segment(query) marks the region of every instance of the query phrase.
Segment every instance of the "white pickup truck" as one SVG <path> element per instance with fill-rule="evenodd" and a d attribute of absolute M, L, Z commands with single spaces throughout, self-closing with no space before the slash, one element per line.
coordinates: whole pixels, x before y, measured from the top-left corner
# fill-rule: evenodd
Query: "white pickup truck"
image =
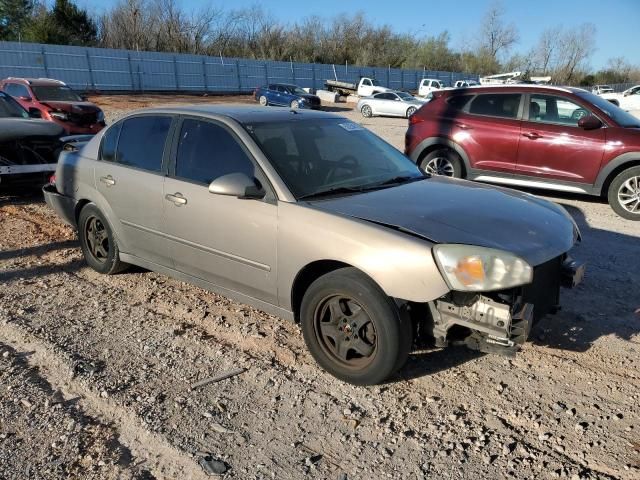
<path fill-rule="evenodd" d="M 607 93 L 601 94 L 601 97 L 627 111 L 634 110 L 640 110 L 640 85 L 636 85 L 620 93 Z"/>
<path fill-rule="evenodd" d="M 436 90 L 444 89 L 444 85 L 440 80 L 434 79 L 425 78 L 420 81 L 418 88 L 418 95 L 422 97 L 426 97 L 430 93 Z"/>
<path fill-rule="evenodd" d="M 357 84 L 335 80 L 326 80 L 325 85 L 326 89 L 332 92 L 336 92 L 342 95 L 356 94 L 362 97 L 373 95 L 374 93 L 389 92 L 393 91 L 393 89 L 382 86 L 377 80 L 366 77 L 362 77 Z"/>

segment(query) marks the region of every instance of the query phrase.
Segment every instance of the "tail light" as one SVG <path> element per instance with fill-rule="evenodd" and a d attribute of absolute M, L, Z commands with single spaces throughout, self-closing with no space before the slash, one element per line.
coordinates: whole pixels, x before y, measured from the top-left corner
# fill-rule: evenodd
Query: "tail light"
<path fill-rule="evenodd" d="M 416 113 L 412 114 L 408 119 L 408 124 L 411 125 L 417 124 L 422 122 L 425 120 L 419 116 L 416 111 Z"/>
<path fill-rule="evenodd" d="M 49 182 L 51 185 L 55 185 L 56 183 L 56 176 L 54 172 L 49 178 Z"/>

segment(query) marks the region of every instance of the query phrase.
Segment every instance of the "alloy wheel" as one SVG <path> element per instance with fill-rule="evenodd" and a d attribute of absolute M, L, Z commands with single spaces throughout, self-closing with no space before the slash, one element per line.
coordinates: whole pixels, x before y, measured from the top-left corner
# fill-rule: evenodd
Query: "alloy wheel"
<path fill-rule="evenodd" d="M 368 117 L 367 118 L 372 116 L 372 111 L 370 106 L 366 105 L 362 107 L 361 112 L 364 117 Z"/>
<path fill-rule="evenodd" d="M 86 221 L 85 235 L 90 253 L 96 261 L 103 263 L 107 260 L 109 252 L 109 242 L 107 230 L 102 222 L 99 218 L 92 216 Z"/>
<path fill-rule="evenodd" d="M 449 176 L 450 177 L 454 176 L 454 166 L 448 158 L 444 157 L 435 157 L 426 164 L 425 169 L 426 172 L 433 175 Z"/>
<path fill-rule="evenodd" d="M 624 209 L 631 213 L 640 214 L 640 176 L 634 176 L 626 180 L 620 187 L 618 191 L 618 202 Z"/>
<path fill-rule="evenodd" d="M 371 363 L 375 357 L 375 353 L 377 349 L 377 336 L 374 324 L 370 317 L 363 307 L 351 297 L 342 295 L 332 295 L 319 303 L 314 316 L 314 332 L 322 349 L 333 361 L 347 368 L 354 369 L 360 369 Z"/>
<path fill-rule="evenodd" d="M 260 96 L 259 101 L 259 103 L 263 106 L 267 106 L 268 102 L 266 97 L 264 96 Z"/>

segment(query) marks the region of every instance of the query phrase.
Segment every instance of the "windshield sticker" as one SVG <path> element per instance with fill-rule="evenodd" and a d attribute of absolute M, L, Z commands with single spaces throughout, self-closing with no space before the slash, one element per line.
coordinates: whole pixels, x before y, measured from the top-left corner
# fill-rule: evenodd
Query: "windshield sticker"
<path fill-rule="evenodd" d="M 348 123 L 343 123 L 339 124 L 339 126 L 348 131 L 353 131 L 364 130 L 364 127 L 356 123 L 350 122 Z"/>

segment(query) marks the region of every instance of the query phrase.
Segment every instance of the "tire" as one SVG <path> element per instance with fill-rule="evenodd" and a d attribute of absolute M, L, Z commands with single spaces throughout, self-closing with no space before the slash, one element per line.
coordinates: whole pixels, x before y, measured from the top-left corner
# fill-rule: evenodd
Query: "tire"
<path fill-rule="evenodd" d="M 417 111 L 417 108 L 415 107 L 410 107 L 407 109 L 406 116 L 408 118 L 412 115 Z"/>
<path fill-rule="evenodd" d="M 297 100 L 293 100 L 290 105 L 290 108 L 293 109 L 297 109 L 299 108 L 299 104 Z"/>
<path fill-rule="evenodd" d="M 364 117 L 368 118 L 372 117 L 372 110 L 370 106 L 369 105 L 365 105 L 361 108 L 361 112 L 363 116 Z"/>
<path fill-rule="evenodd" d="M 384 381 L 404 365 L 412 347 L 413 333 L 410 319 L 401 313 L 392 299 L 387 296 L 373 280 L 354 268 L 343 268 L 324 275 L 311 284 L 302 301 L 300 318 L 304 339 L 310 352 L 321 368 L 341 380 L 356 385 L 373 385 Z"/>
<path fill-rule="evenodd" d="M 129 265 L 120 261 L 118 246 L 111 227 L 95 204 L 88 204 L 81 210 L 78 221 L 78 234 L 82 251 L 87 264 L 96 271 L 103 274 L 114 274 L 125 270 Z"/>
<path fill-rule="evenodd" d="M 640 165 L 626 169 L 616 176 L 610 184 L 607 192 L 608 202 L 614 211 L 620 216 L 629 220 L 640 221 Z"/>
<path fill-rule="evenodd" d="M 267 98 L 263 95 L 259 97 L 259 101 L 260 105 L 264 106 L 268 106 L 268 102 Z"/>
<path fill-rule="evenodd" d="M 435 175 L 440 175 L 458 178 L 462 178 L 463 169 L 462 168 L 462 162 L 458 154 L 454 151 L 448 148 L 440 148 L 429 153 L 420 161 L 420 168 L 426 172 Z"/>

